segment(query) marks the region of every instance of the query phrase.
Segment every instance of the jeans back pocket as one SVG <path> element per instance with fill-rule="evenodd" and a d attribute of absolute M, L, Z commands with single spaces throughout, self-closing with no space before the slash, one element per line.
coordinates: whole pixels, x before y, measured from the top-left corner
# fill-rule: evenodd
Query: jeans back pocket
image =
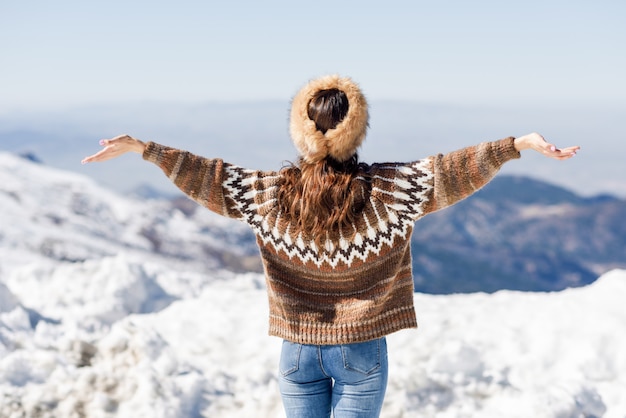
<path fill-rule="evenodd" d="M 371 374 L 381 367 L 382 356 L 386 354 L 386 347 L 384 338 L 358 343 L 343 345 L 341 347 L 342 356 L 345 369 L 358 372 L 367 375 Z"/>
<path fill-rule="evenodd" d="M 295 372 L 299 370 L 299 363 L 302 346 L 301 344 L 291 342 L 284 340 L 282 344 L 282 348 L 281 353 L 279 364 L 279 370 L 282 375 L 286 376 Z"/>

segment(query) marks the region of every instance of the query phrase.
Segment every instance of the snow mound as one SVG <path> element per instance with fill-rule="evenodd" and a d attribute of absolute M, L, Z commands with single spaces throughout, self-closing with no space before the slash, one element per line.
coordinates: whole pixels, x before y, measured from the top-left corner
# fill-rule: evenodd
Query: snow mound
<path fill-rule="evenodd" d="M 121 256 L 87 261 L 83 263 L 62 264 L 54 267 L 33 265 L 18 269 L 14 272 L 8 282 L 17 291 L 17 295 L 24 304 L 37 310 L 52 318 L 65 321 L 74 320 L 83 321 L 87 324 L 110 325 L 132 313 L 149 313 L 159 311 L 176 299 L 167 293 L 158 283 L 155 276 L 147 271 L 142 265 L 132 262 Z"/>
<path fill-rule="evenodd" d="M 480 294 L 439 297 L 416 294 L 416 306 L 421 326 L 418 334 L 400 333 L 389 338 L 395 350 L 390 355 L 399 357 L 402 366 L 397 368 L 395 378 L 390 379 L 388 401 L 402 406 L 398 413 L 409 405 L 419 411 L 419 416 L 482 417 L 623 417 L 626 412 L 626 401 L 621 394 L 626 388 L 626 347 L 623 337 L 616 335 L 617 330 L 626 329 L 626 309 L 620 300 L 626 292 L 626 271 L 615 270 L 603 276 L 590 286 L 553 293 L 529 293 L 502 291 L 492 295 Z"/>
<path fill-rule="evenodd" d="M 171 280 L 175 273 L 162 266 L 143 267 L 119 257 L 77 264 L 52 271 L 50 287 L 37 290 L 24 271 L 16 272 L 10 287 L 24 305 L 36 307 L 37 316 L 18 305 L 0 315 L 2 359 L 0 363 L 0 394 L 6 401 L 0 407 L 0 416 L 99 417 L 250 417 L 284 417 L 277 386 L 276 370 L 281 341 L 267 336 L 267 298 L 263 276 L 255 274 L 236 275 L 223 273 L 219 280 L 191 280 L 176 284 Z M 626 271 L 615 270 L 603 276 L 591 286 L 554 293 L 530 293 L 503 291 L 491 294 L 439 296 L 416 294 L 415 299 L 421 329 L 404 331 L 389 336 L 390 379 L 382 417 L 416 416 L 435 417 L 590 417 L 623 418 L 626 407 L 626 351 L 622 331 L 626 326 L 626 311 L 620 298 L 626 289 Z M 167 303 L 145 306 L 155 288 L 157 295 L 166 295 Z M 93 290 L 88 284 L 77 285 L 86 275 L 94 279 Z M 96 289 L 102 290 L 98 299 Z"/>

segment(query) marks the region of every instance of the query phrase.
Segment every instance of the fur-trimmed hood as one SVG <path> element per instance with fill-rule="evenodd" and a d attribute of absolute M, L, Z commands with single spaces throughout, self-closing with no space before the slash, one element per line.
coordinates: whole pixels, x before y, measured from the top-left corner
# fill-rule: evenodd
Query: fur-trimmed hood
<path fill-rule="evenodd" d="M 290 133 L 295 146 L 306 162 L 315 163 L 329 156 L 340 162 L 345 161 L 354 155 L 365 138 L 368 125 L 368 106 L 366 100 L 357 84 L 350 79 L 336 75 L 329 75 L 311 81 L 298 92 L 292 101 L 290 120 Z M 308 105 L 317 92 L 329 89 L 337 89 L 344 92 L 348 100 L 348 111 L 345 117 L 334 129 L 330 129 L 324 134 L 316 128 L 315 122 L 308 117 Z"/>

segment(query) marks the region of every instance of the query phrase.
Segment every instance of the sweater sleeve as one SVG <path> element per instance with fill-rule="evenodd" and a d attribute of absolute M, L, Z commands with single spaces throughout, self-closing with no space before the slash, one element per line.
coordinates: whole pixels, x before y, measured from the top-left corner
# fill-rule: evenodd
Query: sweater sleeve
<path fill-rule="evenodd" d="M 515 149 L 513 136 L 498 141 L 486 142 L 449 153 L 444 155 L 440 154 L 430 158 L 433 176 L 433 186 L 432 193 L 425 207 L 425 213 L 433 212 L 452 205 L 476 192 L 490 181 L 497 173 L 504 163 L 513 159 L 520 158 L 520 153 Z"/>
<path fill-rule="evenodd" d="M 233 193 L 227 186 L 231 181 L 233 170 L 231 165 L 219 159 L 211 159 L 198 156 L 186 151 L 175 149 L 152 142 L 148 142 L 142 158 L 160 167 L 167 177 L 184 193 L 198 203 L 212 211 L 224 216 L 238 219 L 243 216 L 233 197 Z"/>

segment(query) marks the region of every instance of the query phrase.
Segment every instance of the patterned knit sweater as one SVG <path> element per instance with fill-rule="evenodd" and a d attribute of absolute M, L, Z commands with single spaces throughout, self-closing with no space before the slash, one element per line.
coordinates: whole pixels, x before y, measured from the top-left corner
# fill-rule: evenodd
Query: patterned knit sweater
<path fill-rule="evenodd" d="M 439 155 L 408 163 L 362 164 L 352 186 L 361 188 L 363 200 L 362 210 L 349 230 L 344 229 L 326 237 L 324 248 L 318 248 L 307 234 L 282 216 L 276 201 L 280 172 L 250 170 L 226 163 L 219 159 L 208 159 L 151 142 L 147 144 L 143 158 L 158 165 L 181 190 L 195 201 L 218 214 L 246 222 L 255 234 L 264 266 L 269 302 L 269 334 L 304 344 L 344 344 L 371 340 L 405 328 L 418 327 L 413 302 L 413 286 L 410 241 L 414 222 L 425 215 L 451 205 L 472 194 L 488 182 L 506 161 L 520 156 L 514 147 L 512 137 L 500 141 L 483 143 L 444 155 Z"/>

